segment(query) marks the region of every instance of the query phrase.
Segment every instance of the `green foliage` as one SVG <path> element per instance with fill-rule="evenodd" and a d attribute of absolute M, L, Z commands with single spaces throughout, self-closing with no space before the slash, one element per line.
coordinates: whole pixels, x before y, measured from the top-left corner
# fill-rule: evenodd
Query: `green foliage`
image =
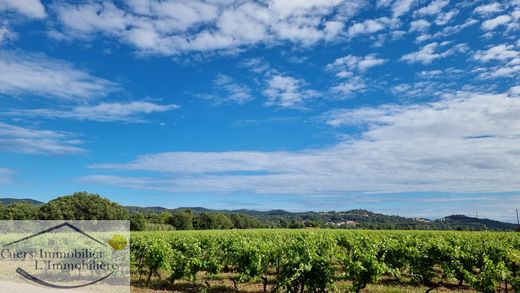
<path fill-rule="evenodd" d="M 367 284 L 376 283 L 383 274 L 387 271 L 385 262 L 378 243 L 367 238 L 362 238 L 361 241 L 343 241 L 343 245 L 345 250 L 342 258 L 345 277 L 348 280 L 352 280 L 352 286 L 355 292 L 359 292 L 361 289 L 365 288 Z"/>
<path fill-rule="evenodd" d="M 197 215 L 196 216 L 193 224 L 196 229 L 201 230 L 224 229 L 229 229 L 233 228 L 233 223 L 231 219 L 227 215 L 220 213 L 212 213 L 204 212 Z"/>
<path fill-rule="evenodd" d="M 170 215 L 167 221 L 167 224 L 171 225 L 177 229 L 175 230 L 192 230 L 193 228 L 193 216 L 191 212 L 187 212 L 185 211 L 183 212 L 176 212 Z"/>
<path fill-rule="evenodd" d="M 20 220 L 37 219 L 39 211 L 38 207 L 28 203 L 22 202 L 18 202 L 10 205 L 4 209 L 0 209 L 0 213 L 0 217 L 7 220 Z"/>
<path fill-rule="evenodd" d="M 55 199 L 46 204 L 32 200 L 23 200 L 8 198 L 0 199 L 0 203 L 4 203 L 4 209 L 0 208 L 0 219 L 8 219 L 6 208 L 15 203 L 25 202 L 42 209 L 35 217 L 31 212 L 10 211 L 19 217 L 27 220 L 42 219 L 46 220 L 77 219 L 91 219 L 95 220 L 128 219 L 130 214 L 142 213 L 146 221 L 145 230 L 193 230 L 270 228 L 289 228 L 293 229 L 310 228 L 372 229 L 429 230 L 489 230 L 512 231 L 517 229 L 517 225 L 484 219 L 479 219 L 458 215 L 449 216 L 439 220 L 430 221 L 425 219 L 416 219 L 378 214 L 363 210 L 316 212 L 292 213 L 281 210 L 275 210 L 264 212 L 249 210 L 240 210 L 240 213 L 213 211 L 201 208 L 181 209 L 172 210 L 159 207 L 144 208 L 136 207 L 124 207 L 104 199 L 97 195 L 84 192 L 78 192 L 71 195 Z"/>
<path fill-rule="evenodd" d="M 122 206 L 116 203 L 110 201 L 96 194 L 92 194 L 85 192 L 77 192 L 72 195 L 64 196 L 50 201 L 40 208 L 40 218 L 44 220 L 125 220 L 129 219 L 128 211 Z"/>
<path fill-rule="evenodd" d="M 367 284 L 377 283 L 383 278 L 397 282 L 406 282 L 410 280 L 424 286 L 437 286 L 445 282 L 465 283 L 480 292 L 495 292 L 506 284 L 515 292 L 519 292 L 520 282 L 518 272 L 520 265 L 520 237 L 514 233 L 458 232 L 384 231 L 326 230 L 313 229 L 308 230 L 181 231 L 169 232 L 136 232 L 132 234 L 131 250 L 132 273 L 142 276 L 156 275 L 171 282 L 181 279 L 200 282 L 215 274 L 230 273 L 236 288 L 243 282 L 261 282 L 266 290 L 286 292 L 328 292 L 336 290 L 335 281 L 341 279 L 351 282 L 351 291 L 360 292 Z M 273 279 L 274 284 L 268 285 L 268 277 Z"/>
<path fill-rule="evenodd" d="M 233 223 L 233 227 L 236 229 L 242 229 L 261 228 L 262 224 L 256 219 L 244 214 L 237 213 L 233 213 L 229 215 L 229 216 Z"/>
<path fill-rule="evenodd" d="M 320 235 L 299 235 L 285 243 L 283 250 L 287 253 L 281 262 L 280 268 L 280 272 L 275 290 L 281 290 L 285 292 L 303 292 L 306 287 L 309 292 L 323 292 L 332 287 L 334 273 L 333 266 L 335 253 L 334 248 L 334 243 L 327 238 Z"/>
<path fill-rule="evenodd" d="M 130 216 L 130 229 L 133 231 L 144 231 L 146 228 L 146 220 L 143 214 L 139 213 L 135 213 Z"/>

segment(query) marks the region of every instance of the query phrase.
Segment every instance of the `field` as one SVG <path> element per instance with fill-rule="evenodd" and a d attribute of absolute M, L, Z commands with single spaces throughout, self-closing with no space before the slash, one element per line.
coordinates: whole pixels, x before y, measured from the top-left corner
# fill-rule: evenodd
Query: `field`
<path fill-rule="evenodd" d="M 520 292 L 520 235 L 516 233 L 421 231 L 370 231 L 348 230 L 244 230 L 210 231 L 132 232 L 131 253 L 133 293 L 165 291 L 188 292 L 264 292 L 268 291 L 289 292 L 514 292 Z"/>

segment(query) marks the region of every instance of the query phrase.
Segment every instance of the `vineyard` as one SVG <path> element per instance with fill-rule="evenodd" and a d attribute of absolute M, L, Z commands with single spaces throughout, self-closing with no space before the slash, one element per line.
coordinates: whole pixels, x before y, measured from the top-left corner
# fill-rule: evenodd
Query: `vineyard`
<path fill-rule="evenodd" d="M 245 230 L 241 231 L 213 231 L 137 232 L 132 234 L 131 257 L 133 283 L 141 287 L 154 287 L 156 283 L 173 285 L 177 282 L 187 282 L 199 291 L 213 291 L 212 280 L 225 278 L 230 285 L 226 292 L 241 292 L 244 285 L 256 284 L 259 292 L 360 292 L 370 284 L 425 287 L 427 292 L 440 288 L 457 291 L 500 292 L 520 292 L 520 237 L 519 233 L 408 231 L 285 230 Z"/>

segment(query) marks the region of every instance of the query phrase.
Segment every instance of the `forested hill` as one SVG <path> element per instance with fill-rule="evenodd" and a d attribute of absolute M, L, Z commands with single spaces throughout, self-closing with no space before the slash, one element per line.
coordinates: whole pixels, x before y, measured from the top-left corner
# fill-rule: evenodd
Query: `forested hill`
<path fill-rule="evenodd" d="M 316 212 L 290 212 L 283 210 L 260 211 L 244 209 L 234 210 L 215 210 L 199 207 L 183 207 L 172 209 L 161 207 L 139 207 L 131 206 L 125 207 L 100 196 L 84 192 L 80 192 L 69 196 L 60 197 L 45 203 L 30 199 L 0 198 L 0 219 L 130 219 L 137 229 L 159 230 L 170 229 L 219 229 L 242 228 L 301 228 L 310 227 L 356 229 L 415 229 L 458 230 L 500 230 L 509 231 L 517 229 L 517 225 L 488 219 L 481 219 L 469 217 L 462 215 L 454 215 L 439 219 L 433 220 L 421 218 L 412 218 L 374 213 L 366 210 L 360 210 Z"/>
<path fill-rule="evenodd" d="M 46 203 L 35 200 L 31 199 L 24 199 L 6 198 L 0 198 L 0 204 L 2 204 L 4 206 L 8 206 L 14 203 L 28 203 L 36 206 L 40 206 L 45 204 Z"/>
<path fill-rule="evenodd" d="M 505 230 L 510 229 L 512 230 L 518 227 L 516 224 L 506 223 L 498 221 L 487 219 L 480 219 L 463 215 L 453 215 L 437 221 L 450 227 L 460 227 L 458 226 L 466 227 L 477 230 L 485 229 L 496 230 Z"/>
<path fill-rule="evenodd" d="M 379 214 L 365 210 L 357 209 L 347 211 L 307 212 L 291 212 L 279 209 L 275 210 L 263 211 L 245 209 L 233 210 L 215 210 L 199 207 L 182 207 L 173 209 L 169 209 L 161 207 L 141 207 L 129 206 L 128 209 L 133 212 L 149 213 L 180 212 L 189 210 L 196 213 L 215 212 L 227 214 L 241 213 L 259 219 L 264 223 L 270 226 L 280 226 L 292 228 L 296 226 L 320 226 L 324 225 L 333 227 L 344 228 L 371 229 L 429 229 L 452 230 L 515 230 L 518 226 L 515 224 L 486 219 L 473 218 L 462 215 L 453 215 L 440 219 L 432 220 L 424 218 L 410 218 L 392 215 Z"/>

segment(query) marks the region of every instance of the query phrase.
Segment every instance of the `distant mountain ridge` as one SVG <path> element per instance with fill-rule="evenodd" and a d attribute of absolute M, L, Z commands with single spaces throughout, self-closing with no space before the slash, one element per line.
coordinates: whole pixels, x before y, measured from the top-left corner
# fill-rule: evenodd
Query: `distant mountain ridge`
<path fill-rule="evenodd" d="M 360 225 L 364 228 L 372 228 L 370 225 L 381 227 L 385 223 L 398 228 L 407 229 L 414 227 L 421 229 L 427 228 L 453 230 L 460 229 L 489 230 L 513 230 L 517 229 L 518 225 L 489 219 L 483 219 L 459 215 L 452 215 L 440 219 L 434 220 L 423 218 L 409 218 L 400 216 L 379 214 L 365 210 L 357 209 L 338 212 L 334 211 L 322 212 L 291 212 L 279 209 L 266 211 L 262 211 L 246 209 L 231 210 L 223 209 L 216 210 L 199 207 L 182 207 L 171 209 L 160 207 L 144 207 L 128 206 L 127 208 L 132 212 L 150 213 L 173 212 L 181 212 L 187 210 L 197 213 L 208 212 L 217 212 L 229 214 L 234 213 L 242 213 L 256 218 L 273 219 L 285 218 L 290 219 L 297 219 L 303 221 L 313 221 L 324 222 L 339 227 L 343 227 Z"/>
<path fill-rule="evenodd" d="M 347 211 L 305 212 L 291 212 L 279 209 L 264 211 L 245 209 L 230 210 L 226 209 L 211 209 L 200 207 L 181 207 L 172 209 L 161 207 L 149 207 L 125 206 L 132 213 L 160 213 L 165 212 L 169 213 L 180 212 L 187 210 L 196 213 L 207 213 L 215 212 L 229 214 L 244 214 L 259 219 L 268 227 L 277 227 L 276 223 L 283 221 L 289 222 L 308 223 L 317 223 L 324 224 L 330 227 L 376 229 L 426 229 L 465 230 L 516 230 L 518 226 L 516 224 L 487 219 L 474 218 L 463 215 L 451 215 L 440 219 L 434 220 L 423 218 L 409 218 L 400 216 L 379 214 L 365 210 L 357 209 Z M 37 200 L 29 199 L 0 198 L 0 203 L 4 206 L 8 206 L 14 203 L 19 203 L 23 202 L 38 206 L 46 204 Z"/>
<path fill-rule="evenodd" d="M 23 202 L 32 204 L 33 205 L 40 206 L 46 204 L 43 202 L 31 199 L 25 199 L 7 198 L 0 198 L 0 203 L 5 206 L 11 205 L 11 204 L 15 203 L 19 203 Z"/>
<path fill-rule="evenodd" d="M 452 226 L 461 226 L 468 227 L 476 229 L 482 229 L 503 230 L 501 229 L 510 230 L 515 230 L 518 226 L 517 224 L 507 223 L 493 220 L 489 219 L 481 219 L 467 216 L 463 215 L 452 215 L 436 221 L 444 222 Z"/>

